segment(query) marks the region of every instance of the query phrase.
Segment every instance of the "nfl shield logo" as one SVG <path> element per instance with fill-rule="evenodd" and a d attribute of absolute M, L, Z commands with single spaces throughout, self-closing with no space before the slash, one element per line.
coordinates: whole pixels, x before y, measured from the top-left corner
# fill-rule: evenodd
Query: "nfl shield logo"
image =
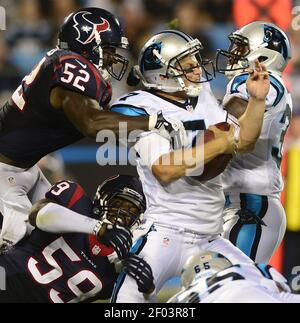
<path fill-rule="evenodd" d="M 101 251 L 101 248 L 97 245 L 95 245 L 92 250 L 93 255 L 97 256 Z"/>

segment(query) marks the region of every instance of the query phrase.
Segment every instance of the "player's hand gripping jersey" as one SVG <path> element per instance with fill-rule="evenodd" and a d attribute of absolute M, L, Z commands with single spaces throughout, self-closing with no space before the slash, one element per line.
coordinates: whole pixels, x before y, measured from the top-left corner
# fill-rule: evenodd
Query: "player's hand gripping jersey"
<path fill-rule="evenodd" d="M 67 118 L 62 109 L 55 109 L 51 106 L 50 97 L 51 90 L 58 86 L 68 90 L 79 93 L 96 100 L 102 108 L 108 103 L 111 97 L 111 87 L 109 83 L 103 79 L 100 73 L 93 64 L 81 56 L 73 52 L 65 50 L 54 49 L 47 54 L 36 66 L 30 74 L 24 78 L 21 84 L 9 100 L 0 111 L 0 153 L 14 161 L 24 168 L 28 168 L 32 166 L 41 158 L 51 152 L 75 142 L 84 137 Z"/>

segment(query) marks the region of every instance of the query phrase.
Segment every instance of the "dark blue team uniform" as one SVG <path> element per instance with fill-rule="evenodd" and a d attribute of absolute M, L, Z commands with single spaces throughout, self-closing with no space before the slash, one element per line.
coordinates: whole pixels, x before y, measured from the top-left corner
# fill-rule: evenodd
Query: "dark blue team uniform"
<path fill-rule="evenodd" d="M 73 52 L 65 50 L 53 50 L 47 54 L 32 72 L 31 74 L 24 78 L 21 85 L 15 92 L 12 97 L 0 110 L 0 153 L 14 161 L 21 167 L 26 168 L 33 166 L 39 159 L 51 152 L 66 146 L 75 142 L 84 137 L 66 117 L 62 109 L 54 109 L 50 103 L 50 94 L 52 89 L 58 86 L 69 90 L 78 92 L 96 100 L 103 106 L 107 104 L 111 97 L 111 85 L 103 79 L 100 73 L 95 66 L 83 57 Z"/>
<path fill-rule="evenodd" d="M 98 299 L 106 299 L 110 297 L 117 274 L 114 266 L 108 261 L 107 257 L 113 250 L 98 243 L 95 236 L 83 234 L 52 234 L 44 232 L 36 228 L 30 236 L 5 255 L 0 256 L 0 266 L 6 270 L 6 291 L 0 291 L 0 302 L 71 302 L 92 301 Z M 82 188 L 76 183 L 65 181 L 57 184 L 51 188 L 46 197 L 81 214 L 92 217 L 92 202 L 85 194 Z"/>

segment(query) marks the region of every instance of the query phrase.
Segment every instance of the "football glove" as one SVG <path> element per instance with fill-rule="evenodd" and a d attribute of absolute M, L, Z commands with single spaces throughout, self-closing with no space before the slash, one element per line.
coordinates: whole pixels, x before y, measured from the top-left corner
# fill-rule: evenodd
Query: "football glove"
<path fill-rule="evenodd" d="M 134 279 L 137 283 L 139 292 L 146 294 L 150 294 L 154 291 L 155 287 L 154 284 L 154 280 L 152 270 L 149 264 L 143 259 L 137 255 L 133 254 L 129 254 L 129 257 L 123 260 L 122 263 L 124 272 Z"/>
<path fill-rule="evenodd" d="M 187 146 L 186 145 L 188 141 L 186 131 L 183 124 L 180 120 L 173 119 L 168 117 L 165 117 L 162 112 L 161 110 L 157 115 L 155 115 L 156 118 L 155 123 L 152 129 L 149 130 L 157 130 L 160 135 L 167 139 L 172 141 L 174 150 L 175 149 L 179 149 L 185 146 Z"/>
<path fill-rule="evenodd" d="M 132 234 L 129 229 L 125 228 L 125 227 L 118 224 L 114 224 L 103 222 L 99 231 L 97 234 L 98 241 L 103 244 L 114 249 L 117 254 L 119 259 L 123 259 L 127 257 L 132 245 Z"/>

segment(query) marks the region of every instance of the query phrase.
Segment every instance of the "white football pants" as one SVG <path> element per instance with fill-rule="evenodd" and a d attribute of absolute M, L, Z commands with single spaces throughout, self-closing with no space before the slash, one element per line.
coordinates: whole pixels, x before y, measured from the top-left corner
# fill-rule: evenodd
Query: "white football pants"
<path fill-rule="evenodd" d="M 175 276 L 179 276 L 185 263 L 190 256 L 202 250 L 217 252 L 228 258 L 233 264 L 246 263 L 252 263 L 251 259 L 246 256 L 237 248 L 232 245 L 229 241 L 224 239 L 219 236 L 210 237 L 193 233 L 189 233 L 178 227 L 168 228 L 164 225 L 156 223 L 152 230 L 145 236 L 136 242 L 133 247 L 133 251 L 141 256 L 148 262 L 152 269 L 154 278 L 155 290 L 152 298 L 146 300 L 143 294 L 139 292 L 135 280 L 121 272 L 118 279 L 113 293 L 112 302 L 125 303 L 135 303 L 156 302 L 156 296 L 166 281 Z"/>
<path fill-rule="evenodd" d="M 0 163 L 0 211 L 3 216 L 3 220 L 2 229 L 0 235 L 0 246 L 4 243 L 14 245 L 22 239 L 25 235 L 31 233 L 32 227 L 28 222 L 28 218 L 31 207 L 35 202 L 45 197 L 45 194 L 50 187 L 50 184 L 41 171 L 38 166 L 34 166 L 29 169 L 24 169 Z"/>
<path fill-rule="evenodd" d="M 272 256 L 279 246 L 284 237 L 286 226 L 286 217 L 284 209 L 279 199 L 259 195 L 249 194 L 234 194 L 226 196 L 227 206 L 224 212 L 224 230 L 223 237 L 229 240 L 255 262 L 268 264 Z"/>

